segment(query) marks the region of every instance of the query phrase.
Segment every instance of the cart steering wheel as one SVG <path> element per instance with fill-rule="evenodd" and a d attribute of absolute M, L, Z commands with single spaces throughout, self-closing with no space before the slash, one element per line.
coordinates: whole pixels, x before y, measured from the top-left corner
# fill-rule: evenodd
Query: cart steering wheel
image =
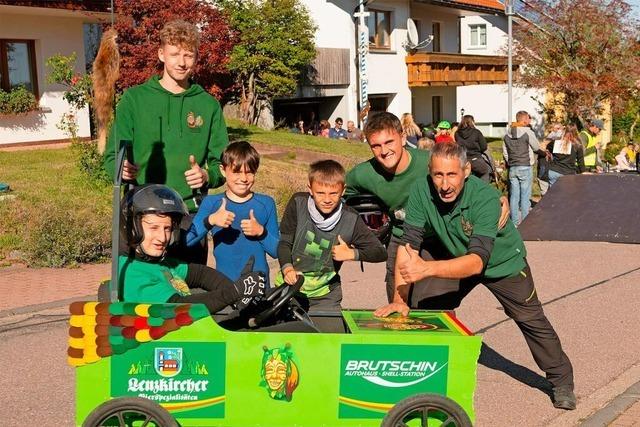
<path fill-rule="evenodd" d="M 300 289 L 304 282 L 304 276 L 299 275 L 295 284 L 291 285 L 284 283 L 269 295 L 265 300 L 271 305 L 254 317 L 249 319 L 248 322 L 249 327 L 254 328 L 259 326 L 279 312 L 294 296 Z"/>

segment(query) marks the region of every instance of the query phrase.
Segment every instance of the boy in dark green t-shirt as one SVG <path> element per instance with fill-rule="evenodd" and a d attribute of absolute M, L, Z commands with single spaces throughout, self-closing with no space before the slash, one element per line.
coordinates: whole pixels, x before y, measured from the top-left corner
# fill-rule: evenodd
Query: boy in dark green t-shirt
<path fill-rule="evenodd" d="M 471 174 L 471 164 L 467 161 L 465 148 L 454 143 L 440 143 L 433 148 L 429 169 L 429 178 L 416 182 L 412 187 L 407 205 L 402 242 L 397 254 L 395 268 L 395 291 L 392 303 L 376 310 L 375 315 L 385 316 L 397 311 L 406 316 L 410 310 L 407 304 L 409 288 L 424 286 L 423 280 L 431 277 L 459 280 L 459 286 L 446 294 L 424 300 L 417 308 L 434 309 L 456 309 L 466 295 L 481 282 L 493 294 L 503 307 L 506 314 L 515 321 L 523 334 L 537 364 L 546 374 L 553 387 L 553 403 L 556 408 L 575 409 L 576 399 L 573 393 L 573 372 L 570 360 L 562 349 L 559 338 L 544 313 L 537 295 L 531 272 L 526 260 L 526 252 L 521 237 L 511 221 L 499 231 L 497 225 L 499 214 L 498 192 Z M 417 250 L 427 236 L 438 242 L 449 254 L 448 258 L 436 261 L 422 259 Z"/>
<path fill-rule="evenodd" d="M 129 250 L 129 255 L 119 257 L 119 285 L 123 292 L 123 301 L 142 303 L 204 303 L 212 314 L 229 305 L 235 304 L 239 310 L 245 307 L 254 296 L 264 295 L 265 277 L 263 273 L 251 272 L 254 263 L 249 262 L 238 280 L 233 282 L 221 273 L 209 267 L 196 264 L 188 264 L 166 256 L 167 247 L 176 240 L 178 225 L 187 211 L 180 195 L 166 186 L 155 184 L 150 184 L 131 190 L 125 197 L 123 205 L 124 232 Z M 207 292 L 196 294 L 191 294 L 191 288 L 200 288 Z"/>

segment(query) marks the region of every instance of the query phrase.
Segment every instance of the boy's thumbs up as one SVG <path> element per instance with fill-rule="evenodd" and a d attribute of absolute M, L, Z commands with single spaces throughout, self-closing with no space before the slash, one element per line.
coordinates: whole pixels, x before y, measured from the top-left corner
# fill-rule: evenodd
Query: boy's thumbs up
<path fill-rule="evenodd" d="M 265 230 L 263 225 L 261 225 L 255 216 L 253 208 L 249 212 L 249 218 L 241 220 L 241 228 L 243 232 L 246 236 L 253 237 L 258 237 L 263 235 Z"/>
<path fill-rule="evenodd" d="M 228 228 L 233 222 L 235 218 L 235 214 L 233 212 L 226 210 L 226 198 L 222 198 L 220 206 L 216 212 L 208 216 L 208 221 L 211 226 L 218 226 L 224 228 Z"/>
<path fill-rule="evenodd" d="M 332 247 L 332 251 L 333 259 L 337 261 L 346 261 L 355 259 L 355 251 L 342 239 L 341 235 L 338 235 L 337 238 L 339 244 Z"/>

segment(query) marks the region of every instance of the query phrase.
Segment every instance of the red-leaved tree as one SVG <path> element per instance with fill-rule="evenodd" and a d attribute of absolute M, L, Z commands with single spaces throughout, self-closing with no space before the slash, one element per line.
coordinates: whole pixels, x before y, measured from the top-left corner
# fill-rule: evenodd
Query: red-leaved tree
<path fill-rule="evenodd" d="M 516 46 L 516 55 L 523 65 L 519 74 L 519 82 L 529 87 L 544 88 L 559 96 L 555 99 L 556 105 L 546 105 L 551 110 L 558 106 L 571 117 L 583 119 L 601 113 L 604 106 L 609 103 L 614 111 L 624 110 L 634 92 L 640 66 L 640 57 L 638 53 L 638 20 L 633 14 L 628 3 L 622 0 L 518 0 L 523 6 L 529 21 L 521 21 L 515 30 Z"/>
<path fill-rule="evenodd" d="M 154 74 L 159 74 L 163 67 L 158 58 L 157 52 L 159 45 L 159 32 L 167 21 L 179 19 L 196 24 L 201 29 L 201 36 L 197 67 L 193 79 L 218 99 L 224 99 L 233 84 L 227 69 L 230 52 L 234 45 L 234 33 L 227 24 L 227 20 L 221 12 L 205 0 L 115 0 L 115 9 L 117 19 L 114 26 L 118 33 L 117 41 L 121 57 L 120 76 L 117 85 L 119 91 L 144 82 Z"/>

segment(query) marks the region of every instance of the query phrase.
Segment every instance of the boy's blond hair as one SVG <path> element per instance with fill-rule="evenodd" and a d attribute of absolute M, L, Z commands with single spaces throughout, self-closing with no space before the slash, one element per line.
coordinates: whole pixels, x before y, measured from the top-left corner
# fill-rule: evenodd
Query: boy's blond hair
<path fill-rule="evenodd" d="M 338 184 L 343 185 L 345 184 L 345 170 L 341 164 L 334 160 L 322 160 L 314 162 L 310 165 L 309 176 L 309 184 L 313 184 L 315 182 L 328 185 L 334 185 Z"/>
<path fill-rule="evenodd" d="M 190 51 L 197 52 L 199 46 L 200 40 L 199 32 L 196 26 L 183 20 L 175 20 L 167 23 L 159 33 L 160 41 L 161 46 L 169 45 L 178 46 Z"/>

